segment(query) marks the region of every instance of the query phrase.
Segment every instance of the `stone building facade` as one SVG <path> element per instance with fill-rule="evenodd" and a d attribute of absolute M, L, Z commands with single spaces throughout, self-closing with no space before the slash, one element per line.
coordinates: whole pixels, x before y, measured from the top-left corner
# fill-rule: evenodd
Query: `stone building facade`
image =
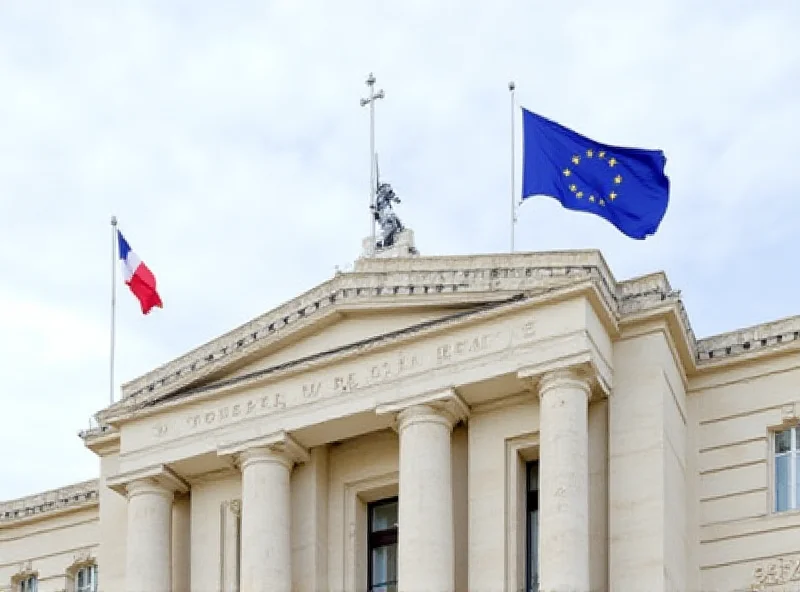
<path fill-rule="evenodd" d="M 99 480 L 0 505 L 0 590 L 131 591 L 471 591 L 800 591 L 800 317 L 697 340 L 679 296 L 662 272 L 623 281 L 614 278 L 599 251 L 575 251 L 458 257 L 389 256 L 359 259 L 352 272 L 342 273 L 276 309 L 123 386 L 122 399 L 96 414 L 100 427 L 81 434 L 86 446 L 100 457 Z"/>

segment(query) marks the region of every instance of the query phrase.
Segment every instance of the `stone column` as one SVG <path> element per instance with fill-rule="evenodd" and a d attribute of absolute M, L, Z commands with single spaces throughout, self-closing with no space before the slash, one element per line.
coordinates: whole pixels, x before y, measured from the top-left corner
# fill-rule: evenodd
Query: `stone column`
<path fill-rule="evenodd" d="M 171 554 L 171 539 L 173 490 L 149 478 L 143 478 L 132 481 L 126 485 L 128 500 L 127 525 L 127 540 L 125 588 L 127 592 L 139 592 L 147 590 L 172 591 Z"/>
<path fill-rule="evenodd" d="M 127 530 L 125 560 L 126 565 L 124 590 L 128 592 L 139 592 L 146 590 L 172 591 L 172 519 L 174 493 L 189 493 L 190 486 L 166 465 L 160 464 L 107 477 L 106 486 L 127 498 Z"/>
<path fill-rule="evenodd" d="M 451 443 L 451 432 L 456 423 L 467 416 L 468 408 L 452 389 L 412 401 L 406 406 L 388 406 L 377 412 L 397 412 L 397 428 L 400 440 L 398 563 L 398 589 L 404 592 L 453 592 L 455 588 L 455 567 Z"/>
<path fill-rule="evenodd" d="M 241 529 L 241 592 L 292 592 L 291 497 L 290 476 L 294 463 L 308 461 L 308 453 L 286 434 L 281 433 L 242 444 L 226 447 L 217 452 L 221 454 L 235 454 L 242 472 Z"/>
<path fill-rule="evenodd" d="M 591 384 L 577 370 L 565 369 L 545 373 L 539 383 L 540 409 L 539 509 L 540 523 L 540 591 L 545 592 L 582 592 L 590 590 L 589 567 L 588 405 Z"/>

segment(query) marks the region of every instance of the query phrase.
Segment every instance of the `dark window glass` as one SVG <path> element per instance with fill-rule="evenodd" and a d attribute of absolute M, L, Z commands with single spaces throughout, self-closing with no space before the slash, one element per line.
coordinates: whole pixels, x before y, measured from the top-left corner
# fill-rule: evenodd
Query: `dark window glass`
<path fill-rule="evenodd" d="M 370 592 L 397 592 L 398 497 L 372 502 L 368 507 L 368 588 Z"/>
<path fill-rule="evenodd" d="M 539 461 L 531 461 L 526 464 L 527 497 L 526 502 L 526 530 L 527 534 L 526 549 L 526 592 L 537 592 L 539 581 L 538 547 L 539 521 L 538 499 L 539 483 Z"/>

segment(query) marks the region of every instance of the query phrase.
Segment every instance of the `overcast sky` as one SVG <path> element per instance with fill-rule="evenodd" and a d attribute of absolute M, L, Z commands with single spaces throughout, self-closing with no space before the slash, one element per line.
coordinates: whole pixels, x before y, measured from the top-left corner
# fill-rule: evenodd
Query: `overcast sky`
<path fill-rule="evenodd" d="M 664 149 L 672 188 L 670 205 L 659 233 L 644 242 L 627 239 L 602 219 L 565 210 L 546 197 L 527 200 L 519 212 L 517 250 L 601 248 L 618 280 L 663 269 L 683 295 L 695 330 L 700 337 L 800 313 L 795 233 L 800 204 L 795 181 L 800 143 L 800 4 L 795 0 L 750 1 L 642 0 L 547 2 L 538 0 L 273 2 L 141 1 L 136 2 L 4 0 L 0 10 L 0 499 L 8 499 L 97 476 L 98 461 L 76 435 L 107 402 L 111 257 L 109 217 L 115 213 L 132 247 L 155 273 L 165 307 L 144 318 L 124 284 L 118 290 L 117 379 L 123 383 L 314 286 L 357 258 L 368 227 L 369 154 L 367 109 L 358 106 L 370 70 L 387 96 L 377 104 L 377 139 L 382 173 L 403 200 L 395 211 L 415 232 L 420 252 L 433 255 L 502 252 L 509 248 L 509 79 L 516 81 L 518 103 L 604 143 Z"/>

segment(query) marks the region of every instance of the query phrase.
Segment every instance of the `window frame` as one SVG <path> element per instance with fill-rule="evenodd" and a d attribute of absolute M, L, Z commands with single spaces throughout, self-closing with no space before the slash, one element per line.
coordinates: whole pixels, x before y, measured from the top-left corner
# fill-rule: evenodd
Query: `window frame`
<path fill-rule="evenodd" d="M 525 548 L 524 591 L 529 592 L 537 592 L 539 587 L 539 581 L 540 570 L 538 553 L 539 543 L 539 522 L 539 459 L 525 462 Z M 536 556 L 532 557 L 533 549 L 531 537 L 531 515 L 532 511 L 536 511 L 537 521 L 536 529 L 537 541 L 535 548 Z M 532 582 L 531 564 L 536 565 L 536 578 Z M 532 487 L 532 476 L 535 472 L 536 478 L 536 488 Z"/>
<path fill-rule="evenodd" d="M 98 592 L 98 569 L 95 563 L 88 564 L 82 565 L 75 570 L 73 580 L 74 584 L 73 585 L 75 592 Z M 80 575 L 84 570 L 89 574 L 89 581 L 88 586 L 79 587 Z"/>
<path fill-rule="evenodd" d="M 798 471 L 800 463 L 800 423 L 772 431 L 771 437 L 772 461 L 774 475 L 773 480 L 773 492 L 772 509 L 774 513 L 781 514 L 800 510 L 800 491 L 798 491 Z M 789 460 L 788 489 L 787 495 L 789 503 L 785 509 L 778 509 L 778 496 L 779 492 L 778 481 L 778 459 L 787 456 Z M 789 432 L 790 442 L 789 451 L 778 453 L 776 445 L 777 436 L 785 432 Z"/>
<path fill-rule="evenodd" d="M 399 504 L 399 496 L 394 496 L 367 503 L 367 592 L 373 592 L 373 551 L 381 547 L 393 545 L 398 546 L 398 541 L 399 525 L 397 524 L 392 528 L 374 532 L 372 526 L 374 509 L 378 507 L 395 503 Z M 398 581 L 392 582 L 383 582 L 383 586 L 393 584 L 397 587 Z"/>
<path fill-rule="evenodd" d="M 35 574 L 30 574 L 24 576 L 17 581 L 17 588 L 18 592 L 38 592 L 38 578 Z"/>

